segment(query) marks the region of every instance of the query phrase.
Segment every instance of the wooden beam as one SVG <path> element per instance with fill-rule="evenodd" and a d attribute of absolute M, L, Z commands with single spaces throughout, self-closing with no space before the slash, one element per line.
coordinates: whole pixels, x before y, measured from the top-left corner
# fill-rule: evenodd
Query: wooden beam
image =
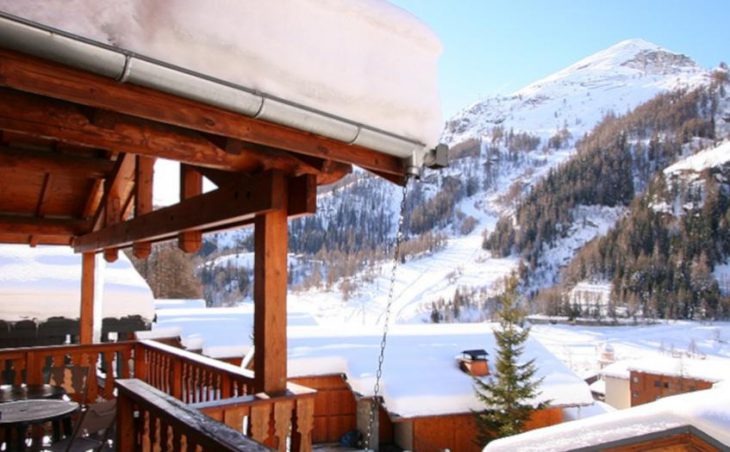
<path fill-rule="evenodd" d="M 17 169 L 37 173 L 50 173 L 54 176 L 77 178 L 85 177 L 90 178 L 101 178 L 106 177 L 113 167 L 114 163 L 106 159 L 75 156 L 53 152 L 21 149 L 4 146 L 0 146 L 0 167 Z"/>
<path fill-rule="evenodd" d="M 113 170 L 110 176 L 105 179 L 103 186 L 104 193 L 97 208 L 94 219 L 94 229 L 96 230 L 105 225 L 105 222 L 110 221 L 114 222 L 114 213 L 112 210 L 119 208 L 117 214 L 121 214 L 122 206 L 122 199 L 126 199 L 133 186 L 134 180 L 135 160 L 135 156 L 130 154 L 121 154 L 117 159 Z"/>
<path fill-rule="evenodd" d="M 74 240 L 74 248 L 76 252 L 89 252 L 111 247 L 125 247 L 136 241 L 155 241 L 171 238 L 183 231 L 212 228 L 252 218 L 257 214 L 280 208 L 284 205 L 285 200 L 274 197 L 273 188 L 283 176 L 279 173 L 268 173 L 263 175 L 253 176 L 241 181 L 236 186 L 225 187 L 182 201 L 178 204 L 160 209 L 79 237 Z"/>
<path fill-rule="evenodd" d="M 140 216 L 153 211 L 153 197 L 154 167 L 155 159 L 143 156 L 136 156 L 135 179 L 135 205 L 134 212 L 135 216 Z M 151 242 L 147 241 L 142 241 L 133 243 L 133 255 L 140 259 L 147 259 L 151 253 Z"/>
<path fill-rule="evenodd" d="M 85 233 L 89 230 L 91 225 L 88 221 L 73 219 L 43 218 L 16 215 L 0 214 L 0 231 L 13 234 L 64 236 L 71 236 Z"/>
<path fill-rule="evenodd" d="M 39 136 L 75 145 L 164 158 L 189 163 L 227 169 L 237 169 L 239 165 L 250 166 L 250 156 L 232 156 L 196 133 L 150 121 L 137 119 L 110 112 L 98 111 L 91 111 L 69 103 L 6 89 L 0 87 L 0 129 L 33 136 Z"/>
<path fill-rule="evenodd" d="M 0 232 L 0 243 L 8 244 L 41 245 L 62 245 L 67 246 L 71 245 L 73 237 L 72 235 L 31 235 L 19 233 Z"/>
<path fill-rule="evenodd" d="M 164 123 L 241 140 L 297 153 L 348 164 L 354 164 L 370 170 L 388 174 L 405 175 L 406 169 L 402 159 L 360 146 L 352 145 L 280 125 L 266 122 L 193 101 L 146 88 L 118 83 L 113 80 L 15 52 L 0 49 L 0 85 L 76 103 L 105 109 Z M 176 159 L 195 164 L 196 162 L 180 159 Z"/>
<path fill-rule="evenodd" d="M 182 201 L 202 194 L 203 186 L 203 177 L 201 173 L 196 171 L 194 167 L 184 164 L 180 164 L 180 200 Z M 178 247 L 183 251 L 187 253 L 193 253 L 198 251 L 202 245 L 202 231 L 198 230 L 184 231 L 178 235 Z"/>
<path fill-rule="evenodd" d="M 81 344 L 91 344 L 93 340 L 94 295 L 95 287 L 94 288 L 95 271 L 95 257 L 94 253 L 82 253 L 82 260 L 81 295 L 80 306 L 79 335 Z"/>
<path fill-rule="evenodd" d="M 52 183 L 52 177 L 50 173 L 45 173 L 44 179 L 38 201 L 36 206 L 35 213 L 35 217 L 43 217 L 44 213 L 45 206 L 47 202 L 50 190 Z"/>
<path fill-rule="evenodd" d="M 287 367 L 287 339 L 286 335 L 287 313 L 287 208 L 283 207 L 255 217 L 254 243 L 255 252 L 254 259 L 254 343 L 256 350 L 254 357 L 254 391 L 270 394 L 283 393 L 286 389 Z M 273 188 L 275 197 L 281 199 L 288 197 L 285 179 L 281 179 Z"/>
<path fill-rule="evenodd" d="M 96 212 L 100 204 L 103 197 L 103 193 L 104 179 L 95 179 L 91 185 L 91 189 L 89 191 L 89 195 L 81 215 L 82 219 L 92 219 Z"/>

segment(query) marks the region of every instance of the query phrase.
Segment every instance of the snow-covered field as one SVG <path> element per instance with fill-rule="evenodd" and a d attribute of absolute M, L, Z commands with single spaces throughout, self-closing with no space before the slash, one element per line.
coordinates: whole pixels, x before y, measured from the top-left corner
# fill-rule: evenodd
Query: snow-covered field
<path fill-rule="evenodd" d="M 550 351 L 579 375 L 585 377 L 595 374 L 599 369 L 598 362 L 599 353 L 604 344 L 610 344 L 614 349 L 616 360 L 635 359 L 651 359 L 655 357 L 680 353 L 690 359 L 700 359 L 704 356 L 730 358 L 730 322 L 721 322 L 707 323 L 684 321 L 671 321 L 664 323 L 642 326 L 582 326 L 560 325 L 534 325 L 531 331 L 531 336 L 539 341 Z"/>

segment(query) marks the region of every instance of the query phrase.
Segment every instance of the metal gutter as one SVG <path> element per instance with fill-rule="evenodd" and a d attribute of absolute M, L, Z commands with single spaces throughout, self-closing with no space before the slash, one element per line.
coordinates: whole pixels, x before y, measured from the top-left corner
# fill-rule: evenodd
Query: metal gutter
<path fill-rule="evenodd" d="M 444 144 L 430 150 L 422 143 L 361 124 L 235 84 L 176 66 L 31 21 L 0 11 L 0 46 L 117 80 L 121 83 L 129 83 L 150 88 L 238 113 L 313 133 L 347 143 L 362 146 L 404 159 L 410 174 L 418 175 L 423 165 L 438 167 L 445 165 L 447 149 Z"/>

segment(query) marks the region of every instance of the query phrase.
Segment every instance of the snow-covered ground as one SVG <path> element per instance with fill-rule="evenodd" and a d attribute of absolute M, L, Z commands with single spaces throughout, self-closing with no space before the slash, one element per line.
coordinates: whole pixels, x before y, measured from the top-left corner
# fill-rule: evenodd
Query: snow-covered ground
<path fill-rule="evenodd" d="M 531 336 L 536 339 L 579 375 L 587 377 L 598 372 L 599 368 L 598 358 L 604 344 L 609 344 L 613 347 L 616 360 L 642 359 L 649 360 L 670 354 L 682 354 L 691 359 L 701 359 L 701 356 L 730 358 L 730 322 L 705 323 L 685 321 L 676 321 L 643 326 L 582 326 L 560 325 L 536 325 L 532 327 Z"/>

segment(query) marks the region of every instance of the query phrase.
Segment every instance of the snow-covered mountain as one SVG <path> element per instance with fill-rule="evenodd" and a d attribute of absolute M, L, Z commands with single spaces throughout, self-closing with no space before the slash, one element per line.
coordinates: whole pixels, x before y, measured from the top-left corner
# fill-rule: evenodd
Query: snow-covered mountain
<path fill-rule="evenodd" d="M 609 112 L 620 114 L 627 112 L 661 92 L 683 87 L 691 88 L 707 82 L 710 73 L 685 55 L 674 53 L 655 44 L 641 39 L 625 40 L 585 58 L 564 69 L 531 84 L 505 97 L 490 97 L 463 110 L 447 122 L 442 140 L 450 144 L 455 144 L 471 138 L 489 135 L 495 126 L 528 132 L 546 139 L 566 126 L 576 138 L 591 130 Z"/>
<path fill-rule="evenodd" d="M 487 315 L 480 306 L 500 289 L 501 280 L 520 266 L 518 257 L 497 258 L 481 247 L 484 234 L 493 230 L 500 217 L 509 216 L 515 205 L 540 179 L 576 154 L 575 143 L 598 124 L 608 114 L 623 114 L 661 93 L 680 88 L 692 88 L 708 84 L 712 74 L 684 56 L 643 40 L 636 39 L 621 42 L 506 96 L 488 98 L 468 107 L 447 121 L 442 140 L 452 147 L 451 167 L 437 172 L 427 172 L 419 182 L 412 182 L 407 197 L 406 229 L 412 239 L 426 230 L 442 237 L 419 247 L 400 266 L 395 281 L 393 319 L 398 322 L 416 322 L 436 320 L 475 320 Z M 387 258 L 396 230 L 401 191 L 395 186 L 358 170 L 341 185 L 320 195 L 317 215 L 309 220 L 309 227 L 292 226 L 297 241 L 306 235 L 308 244 L 325 237 L 328 253 L 302 251 L 311 245 L 298 243 L 291 259 L 292 287 L 289 304 L 309 309 L 320 323 L 356 322 L 366 324 L 382 322 L 389 287 L 391 262 Z M 533 271 L 532 279 L 548 283 L 585 243 L 610 228 L 624 213 L 623 207 L 576 206 L 575 223 L 567 226 L 565 238 L 544 250 L 545 264 Z M 328 270 L 324 255 L 332 256 L 338 246 L 346 255 L 360 235 L 368 242 L 383 244 L 377 252 L 357 249 L 357 259 L 367 264 L 357 271 L 335 278 L 351 262 L 342 258 Z M 219 252 L 225 244 L 236 245 L 224 253 L 243 252 L 246 232 L 217 237 Z M 378 214 L 383 221 L 363 221 L 362 210 Z M 385 222 L 379 233 L 388 235 L 379 241 L 373 239 L 373 226 Z M 333 236 L 345 230 L 346 245 Z M 436 310 L 453 312 L 445 318 L 434 314 Z M 368 223 L 367 232 L 357 231 L 357 225 Z M 454 306 L 454 298 L 460 298 L 461 306 Z M 298 283 L 309 281 L 305 288 Z"/>

